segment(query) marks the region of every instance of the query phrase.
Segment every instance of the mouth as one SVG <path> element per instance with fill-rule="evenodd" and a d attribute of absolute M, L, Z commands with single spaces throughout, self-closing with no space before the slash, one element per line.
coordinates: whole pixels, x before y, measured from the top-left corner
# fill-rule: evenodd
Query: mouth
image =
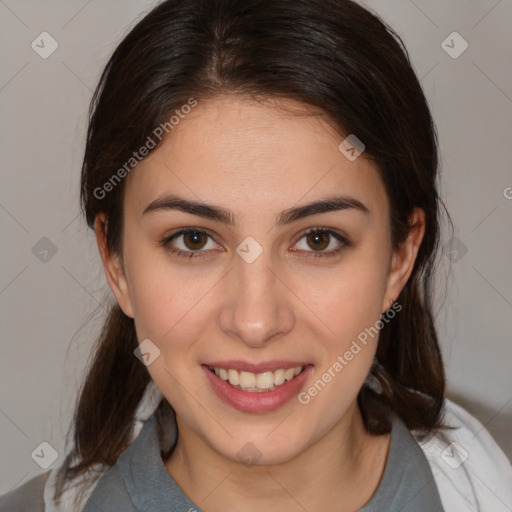
<path fill-rule="evenodd" d="M 283 385 L 285 382 L 289 382 L 302 373 L 304 366 L 298 366 L 291 368 L 282 368 L 272 371 L 267 371 L 259 373 L 255 373 L 246 371 L 240 371 L 236 369 L 208 366 L 209 370 L 222 380 L 227 382 L 235 388 L 247 392 L 265 392 L 272 391 Z"/>
<path fill-rule="evenodd" d="M 314 368 L 312 364 L 296 362 L 275 362 L 271 364 L 257 365 L 233 361 L 229 362 L 202 364 L 202 368 L 212 389 L 219 398 L 227 404 L 240 411 L 260 413 L 272 411 L 281 407 L 297 395 L 306 380 L 312 373 Z"/>

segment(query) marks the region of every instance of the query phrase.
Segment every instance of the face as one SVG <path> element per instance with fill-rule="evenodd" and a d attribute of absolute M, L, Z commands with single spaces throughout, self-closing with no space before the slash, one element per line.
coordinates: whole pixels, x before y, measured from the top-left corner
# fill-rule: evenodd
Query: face
<path fill-rule="evenodd" d="M 157 356 L 146 369 L 176 412 L 180 432 L 186 432 L 225 458 L 236 461 L 247 451 L 257 452 L 258 462 L 272 464 L 287 461 L 309 448 L 336 425 L 340 425 L 352 409 L 374 356 L 379 335 L 364 336 L 398 295 L 411 271 L 423 231 L 413 234 L 400 252 L 392 253 L 388 225 L 390 208 L 384 186 L 374 165 L 362 155 L 352 162 L 338 148 L 342 140 L 321 116 L 305 115 L 292 110 L 306 108 L 288 99 L 279 104 L 228 97 L 201 102 L 181 120 L 161 146 L 140 163 L 127 180 L 125 193 L 122 259 L 107 253 L 97 220 L 97 235 L 108 281 L 123 311 L 134 319 L 139 343 L 144 341 Z"/>

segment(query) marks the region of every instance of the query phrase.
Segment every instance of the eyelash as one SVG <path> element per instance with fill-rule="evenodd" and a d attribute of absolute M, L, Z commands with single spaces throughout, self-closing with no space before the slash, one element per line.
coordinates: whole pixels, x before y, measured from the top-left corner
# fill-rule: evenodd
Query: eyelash
<path fill-rule="evenodd" d="M 186 228 L 177 232 L 172 235 L 161 240 L 160 245 L 165 248 L 165 250 L 178 257 L 189 259 L 207 257 L 207 251 L 184 251 L 172 246 L 170 242 L 177 237 L 191 233 L 199 233 L 204 234 L 213 239 L 209 233 L 204 230 L 196 228 Z M 351 244 L 346 237 L 332 230 L 317 227 L 315 228 L 310 228 L 303 233 L 299 239 L 300 240 L 311 233 L 323 234 L 327 234 L 332 236 L 342 244 L 339 248 L 334 250 L 317 252 L 313 251 L 306 251 L 306 258 L 331 258 L 339 255 L 342 251 L 351 246 Z"/>

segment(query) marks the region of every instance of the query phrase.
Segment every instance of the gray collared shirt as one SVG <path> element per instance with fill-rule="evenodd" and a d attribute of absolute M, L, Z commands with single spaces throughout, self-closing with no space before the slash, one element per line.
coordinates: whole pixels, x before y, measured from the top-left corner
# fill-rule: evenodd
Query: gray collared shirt
<path fill-rule="evenodd" d="M 190 500 L 167 472 L 162 459 L 162 450 L 166 451 L 176 440 L 176 423 L 165 428 L 165 442 L 159 434 L 158 416 L 154 413 L 143 426 L 138 436 L 121 455 L 116 463 L 99 479 L 82 512 L 201 512 L 201 508 Z M 368 503 L 356 512 L 444 512 L 430 466 L 422 450 L 404 424 L 395 415 L 393 422 L 390 447 L 383 476 L 376 491 Z M 5 496 L 0 497 L 0 512 L 40 512 L 44 511 L 43 492 L 47 472 L 34 478 Z"/>
<path fill-rule="evenodd" d="M 115 512 L 122 511 L 141 512 L 145 511 L 158 512 L 201 512 L 201 508 L 187 497 L 166 470 L 161 455 L 162 445 L 158 435 L 157 419 L 154 414 L 144 425 L 139 435 L 120 457 L 117 462 L 99 481 L 88 501 L 83 512 Z M 378 488 L 370 500 L 359 512 L 444 512 L 431 469 L 421 449 L 405 425 L 395 415 L 393 422 L 390 447 L 384 473 Z"/>

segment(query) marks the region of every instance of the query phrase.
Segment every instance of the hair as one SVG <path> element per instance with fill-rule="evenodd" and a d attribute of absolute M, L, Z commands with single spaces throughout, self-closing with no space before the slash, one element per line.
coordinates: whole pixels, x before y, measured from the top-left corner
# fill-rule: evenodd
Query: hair
<path fill-rule="evenodd" d="M 386 411 L 393 410 L 410 429 L 426 434 L 443 427 L 442 418 L 445 390 L 445 374 L 432 311 L 435 259 L 440 239 L 440 206 L 445 207 L 438 194 L 438 140 L 428 104 L 400 36 L 375 14 L 351 0 L 166 0 L 155 7 L 134 26 L 115 49 L 102 74 L 90 105 L 88 130 L 81 177 L 81 207 L 89 227 L 93 228 L 96 216 L 103 212 L 107 218 L 106 241 L 108 250 L 122 257 L 123 195 L 125 180 L 119 180 L 103 198 L 96 193 L 133 155 L 169 116 L 192 99 L 203 101 L 225 94 L 261 99 L 291 99 L 324 114 L 341 135 L 355 134 L 365 145 L 364 157 L 375 162 L 390 202 L 390 237 L 394 251 L 408 238 L 412 209 L 418 207 L 425 211 L 425 233 L 411 274 L 397 300 L 403 309 L 381 329 L 376 358 L 370 374 L 380 384 L 380 393 L 364 384 L 357 397 L 367 431 L 375 435 L 391 431 Z M 138 345 L 134 323 L 115 302 L 109 311 L 76 405 L 72 451 L 60 469 L 61 484 L 80 475 L 96 462 L 112 467 L 128 444 L 135 412 L 151 376 L 133 353 Z"/>

